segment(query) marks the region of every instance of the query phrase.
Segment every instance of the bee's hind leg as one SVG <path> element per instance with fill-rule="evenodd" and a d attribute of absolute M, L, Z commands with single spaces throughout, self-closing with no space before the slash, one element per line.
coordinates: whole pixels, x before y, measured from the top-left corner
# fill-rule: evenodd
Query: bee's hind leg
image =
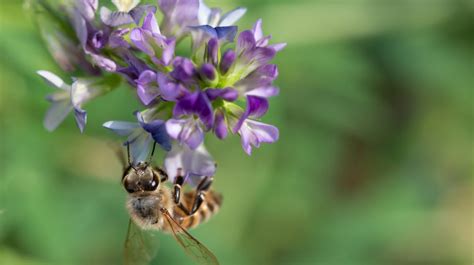
<path fill-rule="evenodd" d="M 199 209 L 203 202 L 205 197 L 205 193 L 209 190 L 211 185 L 212 185 L 213 179 L 212 177 L 205 176 L 198 185 L 196 189 L 196 196 L 195 196 L 193 205 L 190 213 L 191 215 L 193 214 Z"/>

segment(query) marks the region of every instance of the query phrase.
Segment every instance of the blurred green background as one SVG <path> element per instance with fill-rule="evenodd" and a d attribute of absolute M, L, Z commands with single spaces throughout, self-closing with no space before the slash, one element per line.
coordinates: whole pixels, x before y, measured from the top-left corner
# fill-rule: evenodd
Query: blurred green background
<path fill-rule="evenodd" d="M 237 136 L 222 142 L 211 136 L 205 141 L 219 165 L 214 188 L 224 193 L 224 204 L 219 214 L 208 223 L 191 232 L 213 251 L 223 264 L 362 264 L 473 264 L 473 193 L 474 189 L 473 174 L 474 2 L 457 0 L 292 0 L 259 0 L 223 1 L 211 0 L 208 4 L 229 10 L 236 6 L 248 6 L 248 14 L 239 22 L 240 29 L 249 28 L 258 17 L 264 18 L 264 32 L 273 34 L 275 42 L 288 42 L 288 47 L 276 57 L 281 74 L 277 82 L 282 94 L 274 100 L 265 121 L 280 127 L 281 138 L 276 144 L 264 145 L 249 158 L 242 150 Z M 131 113 L 138 108 L 132 91 L 124 87 L 87 105 L 89 119 L 86 132 L 81 136 L 71 117 L 53 133 L 48 133 L 41 124 L 48 104 L 43 98 L 52 91 L 34 72 L 40 68 L 63 74 L 54 63 L 40 38 L 37 27 L 22 7 L 23 1 L 0 0 L 0 264 L 120 264 L 128 217 L 124 207 L 125 193 L 120 184 L 121 168 L 107 142 L 116 138 L 100 126 L 107 120 L 132 120 Z M 191 264 L 170 236 L 160 235 L 161 243 L 155 264 Z"/>

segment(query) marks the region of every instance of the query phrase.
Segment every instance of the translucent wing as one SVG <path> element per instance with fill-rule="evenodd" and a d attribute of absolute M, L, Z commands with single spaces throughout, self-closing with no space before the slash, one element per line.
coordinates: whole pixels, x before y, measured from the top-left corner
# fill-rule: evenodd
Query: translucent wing
<path fill-rule="evenodd" d="M 185 251 L 187 255 L 200 264 L 207 265 L 219 265 L 218 261 L 214 254 L 188 232 L 174 219 L 166 209 L 161 209 L 162 213 L 170 227 L 175 238 L 180 245 Z"/>
<path fill-rule="evenodd" d="M 148 265 L 152 259 L 156 256 L 158 248 L 158 237 L 150 231 L 145 231 L 136 226 L 131 219 L 129 222 L 128 230 L 124 247 L 124 265 Z"/>
<path fill-rule="evenodd" d="M 113 151 L 115 154 L 124 170 L 128 167 L 129 164 L 127 160 L 127 156 L 126 152 L 124 152 L 123 146 L 121 143 L 117 142 L 109 141 L 107 144 Z"/>

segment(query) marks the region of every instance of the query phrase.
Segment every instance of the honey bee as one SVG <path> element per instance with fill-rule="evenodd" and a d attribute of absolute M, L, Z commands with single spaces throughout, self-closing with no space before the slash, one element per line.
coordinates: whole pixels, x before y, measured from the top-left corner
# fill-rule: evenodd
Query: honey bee
<path fill-rule="evenodd" d="M 156 242 L 148 230 L 159 230 L 167 233 L 171 233 L 187 255 L 200 264 L 210 264 L 215 265 L 219 264 L 217 258 L 201 243 L 186 230 L 206 221 L 213 215 L 217 213 L 222 201 L 222 195 L 210 189 L 212 178 L 204 177 L 195 190 L 181 194 L 181 186 L 185 183 L 182 174 L 182 170 L 178 170 L 172 189 L 164 185 L 168 178 L 167 173 L 158 167 L 151 166 L 149 161 L 140 161 L 134 167 L 130 161 L 129 149 L 127 145 L 128 165 L 125 169 L 122 178 L 122 185 L 128 193 L 126 207 L 131 217 L 126 239 L 124 252 L 125 264 L 147 264 L 154 258 L 157 249 Z M 153 150 L 150 156 L 150 161 L 155 148 L 153 145 Z"/>

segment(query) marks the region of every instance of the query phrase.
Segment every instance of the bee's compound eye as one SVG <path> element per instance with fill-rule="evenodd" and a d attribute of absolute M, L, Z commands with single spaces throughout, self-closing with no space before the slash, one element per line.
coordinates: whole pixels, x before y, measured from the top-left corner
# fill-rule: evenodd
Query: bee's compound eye
<path fill-rule="evenodd" d="M 159 184 L 159 181 L 156 175 L 153 174 L 153 178 L 151 180 L 147 181 L 147 182 L 145 186 L 145 190 L 150 191 L 155 191 Z"/>
<path fill-rule="evenodd" d="M 126 178 L 123 183 L 124 188 L 125 188 L 128 193 L 132 193 L 137 191 L 137 187 L 136 187 L 135 183 L 134 183 L 130 181 Z"/>

